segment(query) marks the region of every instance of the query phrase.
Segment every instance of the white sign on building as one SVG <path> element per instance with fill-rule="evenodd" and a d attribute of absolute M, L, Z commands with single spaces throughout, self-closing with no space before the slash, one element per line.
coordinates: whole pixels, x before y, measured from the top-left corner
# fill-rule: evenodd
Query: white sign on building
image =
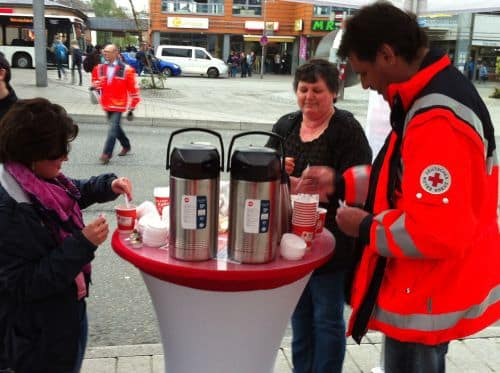
<path fill-rule="evenodd" d="M 245 21 L 245 22 L 244 26 L 246 30 L 262 30 L 264 29 L 264 25 L 265 23 L 266 29 L 266 30 L 270 31 L 270 30 L 274 31 L 278 31 L 279 29 L 279 22 L 273 22 L 269 21 L 264 23 L 265 22 L 261 21 Z"/>
<path fill-rule="evenodd" d="M 202 29 L 209 29 L 209 18 L 199 18 L 177 17 L 167 17 L 167 27 L 172 28 L 179 28 Z"/>

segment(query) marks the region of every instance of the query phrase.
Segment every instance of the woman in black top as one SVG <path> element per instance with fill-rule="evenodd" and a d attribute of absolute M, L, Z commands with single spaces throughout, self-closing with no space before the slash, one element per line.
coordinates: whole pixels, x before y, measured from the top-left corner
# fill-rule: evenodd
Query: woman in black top
<path fill-rule="evenodd" d="M 309 165 L 327 165 L 342 173 L 352 166 L 371 163 L 372 155 L 367 139 L 361 126 L 351 113 L 334 106 L 338 89 L 338 71 L 335 65 L 320 59 L 314 59 L 296 69 L 293 85 L 300 111 L 282 116 L 273 127 L 273 131 L 285 138 L 284 149 L 286 160 L 286 168 L 291 177 L 291 192 L 295 192 L 303 170 Z M 292 316 L 292 356 L 295 373 L 323 372 L 327 373 L 341 372 L 345 353 L 345 323 L 343 318 L 345 273 L 349 267 L 354 241 L 343 234 L 336 226 L 335 217 L 338 201 L 327 204 L 319 204 L 327 209 L 326 227 L 335 235 L 336 245 L 332 259 L 313 273 Z M 275 140 L 270 140 L 268 145 L 277 148 Z"/>

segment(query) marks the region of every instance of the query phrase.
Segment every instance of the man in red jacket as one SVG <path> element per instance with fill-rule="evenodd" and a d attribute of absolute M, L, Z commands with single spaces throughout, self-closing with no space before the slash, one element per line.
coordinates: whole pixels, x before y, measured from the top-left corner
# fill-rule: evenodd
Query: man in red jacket
<path fill-rule="evenodd" d="M 130 152 L 131 148 L 130 142 L 121 126 L 121 121 L 122 113 L 128 111 L 127 119 L 132 121 L 133 115 L 133 111 L 140 101 L 139 93 L 139 89 L 137 84 L 135 70 L 122 62 L 119 58 L 119 52 L 117 47 L 113 44 L 104 46 L 103 53 L 106 63 L 97 65 L 92 72 L 92 84 L 94 88 L 100 92 L 100 104 L 105 111 L 110 125 L 103 152 L 99 159 L 102 164 L 107 164 L 111 158 L 116 140 L 117 138 L 123 148 L 118 155 L 123 156 Z"/>
<path fill-rule="evenodd" d="M 348 206 L 338 209 L 336 218 L 339 228 L 349 235 L 358 238 L 357 265 L 351 289 L 352 313 L 348 331 L 358 343 L 369 328 L 383 332 L 385 336 L 385 373 L 444 373 L 449 341 L 470 335 L 497 321 L 500 316 L 500 236 L 498 222 L 498 183 L 499 171 L 493 127 L 487 108 L 473 85 L 453 66 L 445 53 L 428 47 L 426 34 L 418 25 L 415 15 L 406 13 L 387 2 L 378 2 L 363 8 L 347 22 L 338 53 L 341 58 L 348 58 L 353 68 L 360 76 L 363 87 L 374 89 L 384 96 L 391 108 L 390 120 L 392 129 L 372 166 L 370 176 L 367 169 L 347 170 L 343 177 L 336 176 L 334 170 L 323 167 L 310 167 L 302 176 L 299 189 L 308 190 L 313 185 L 321 185 L 323 198 L 343 198 Z M 368 188 L 364 209 L 349 207 L 361 202 L 366 194 L 361 192 L 366 184 Z"/>

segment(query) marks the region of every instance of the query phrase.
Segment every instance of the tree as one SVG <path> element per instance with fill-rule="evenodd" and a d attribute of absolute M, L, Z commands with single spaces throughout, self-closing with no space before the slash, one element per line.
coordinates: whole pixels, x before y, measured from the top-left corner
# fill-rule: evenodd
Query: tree
<path fill-rule="evenodd" d="M 91 0 L 91 5 L 97 17 L 109 17 L 124 18 L 128 18 L 125 12 L 121 8 L 116 5 L 115 0 Z"/>

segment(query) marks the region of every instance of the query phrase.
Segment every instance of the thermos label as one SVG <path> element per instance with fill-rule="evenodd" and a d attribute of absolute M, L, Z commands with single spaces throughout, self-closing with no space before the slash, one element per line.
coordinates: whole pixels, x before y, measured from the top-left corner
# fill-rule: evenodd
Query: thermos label
<path fill-rule="evenodd" d="M 182 195 L 181 214 L 181 225 L 183 229 L 191 230 L 200 229 L 204 229 L 207 224 L 207 196 L 186 195 Z"/>
<path fill-rule="evenodd" d="M 245 201 L 244 220 L 244 233 L 266 233 L 269 228 L 270 202 L 269 200 L 264 200 L 248 199 Z"/>

